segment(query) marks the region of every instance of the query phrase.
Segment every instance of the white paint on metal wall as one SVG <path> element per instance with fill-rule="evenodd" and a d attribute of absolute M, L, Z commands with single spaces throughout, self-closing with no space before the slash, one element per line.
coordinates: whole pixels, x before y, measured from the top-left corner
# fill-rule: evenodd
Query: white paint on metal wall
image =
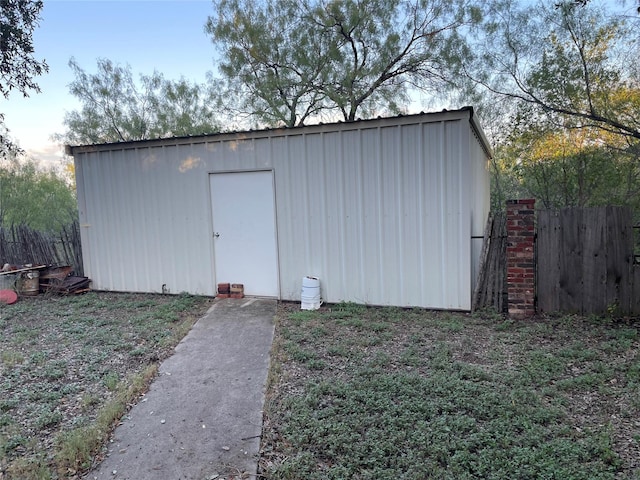
<path fill-rule="evenodd" d="M 216 283 L 230 280 L 214 278 L 212 229 L 208 178 L 214 172 L 272 169 L 275 177 L 276 211 L 281 299 L 300 300 L 301 278 L 310 274 L 320 277 L 325 302 L 351 301 L 373 304 L 469 310 L 479 248 L 472 236 L 481 235 L 488 211 L 488 176 L 482 135 L 475 137 L 468 109 L 458 111 L 322 126 L 72 148 L 75 157 L 85 270 L 96 289 L 159 292 L 163 290 L 214 295 Z"/>
<path fill-rule="evenodd" d="M 470 161 L 469 168 L 472 176 L 471 187 L 471 231 L 472 239 L 471 241 L 472 253 L 471 265 L 472 293 L 475 287 L 479 272 L 480 257 L 483 244 L 483 237 L 488 215 L 490 208 L 490 179 L 488 173 L 489 166 L 488 161 L 488 155 L 483 148 L 482 144 L 483 140 L 480 136 L 482 132 L 475 132 L 471 138 L 472 146 L 469 157 Z"/>

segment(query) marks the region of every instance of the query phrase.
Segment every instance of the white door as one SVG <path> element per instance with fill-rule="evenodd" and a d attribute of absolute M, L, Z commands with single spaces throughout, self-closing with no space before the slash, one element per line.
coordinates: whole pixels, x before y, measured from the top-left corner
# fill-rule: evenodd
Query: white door
<path fill-rule="evenodd" d="M 272 171 L 254 171 L 210 174 L 210 180 L 213 222 L 215 273 L 217 283 L 243 283 L 245 295 L 279 297 L 276 226 L 275 221 L 275 201 Z"/>

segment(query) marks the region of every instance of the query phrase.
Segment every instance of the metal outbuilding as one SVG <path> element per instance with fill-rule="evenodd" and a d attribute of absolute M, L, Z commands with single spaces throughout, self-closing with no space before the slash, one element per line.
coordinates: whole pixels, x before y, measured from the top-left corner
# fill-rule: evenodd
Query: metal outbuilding
<path fill-rule="evenodd" d="M 302 277 L 317 275 L 325 302 L 350 301 L 369 304 L 469 310 L 489 207 L 489 146 L 470 106 L 459 110 L 311 126 L 83 146 L 68 147 L 66 152 L 74 156 L 85 275 L 91 277 L 95 289 L 116 291 L 215 294 L 217 282 L 244 283 L 245 294 L 300 301 Z"/>

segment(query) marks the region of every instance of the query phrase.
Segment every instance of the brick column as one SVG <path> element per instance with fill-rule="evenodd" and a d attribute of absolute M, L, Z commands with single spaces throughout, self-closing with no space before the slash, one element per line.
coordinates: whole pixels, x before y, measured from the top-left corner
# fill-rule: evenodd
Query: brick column
<path fill-rule="evenodd" d="M 508 312 L 511 317 L 521 319 L 535 316 L 535 253 L 534 249 L 535 233 L 534 199 L 525 199 L 523 200 L 508 200 L 506 205 L 507 211 L 507 278 Z"/>

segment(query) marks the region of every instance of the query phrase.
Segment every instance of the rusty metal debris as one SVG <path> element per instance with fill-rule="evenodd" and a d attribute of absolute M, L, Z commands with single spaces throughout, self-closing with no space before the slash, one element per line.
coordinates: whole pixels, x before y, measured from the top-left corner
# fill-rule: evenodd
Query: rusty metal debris
<path fill-rule="evenodd" d="M 18 278 L 14 285 L 19 294 L 29 295 L 33 295 L 39 292 L 47 293 L 49 292 L 63 294 L 83 293 L 90 290 L 89 286 L 91 281 L 88 277 L 78 276 L 72 275 L 73 271 L 73 267 L 66 265 L 15 265 L 5 264 L 0 270 L 0 276 L 5 275 L 16 275 Z M 21 284 L 20 279 L 22 275 L 28 275 L 37 271 L 40 275 L 33 275 L 28 278 L 36 277 L 36 282 L 40 281 L 36 286 L 35 293 L 31 288 L 28 292 L 20 291 Z"/>
<path fill-rule="evenodd" d="M 88 277 L 68 276 L 60 283 L 52 284 L 48 286 L 46 291 L 65 294 L 83 293 L 90 290 L 89 285 L 91 281 Z"/>

